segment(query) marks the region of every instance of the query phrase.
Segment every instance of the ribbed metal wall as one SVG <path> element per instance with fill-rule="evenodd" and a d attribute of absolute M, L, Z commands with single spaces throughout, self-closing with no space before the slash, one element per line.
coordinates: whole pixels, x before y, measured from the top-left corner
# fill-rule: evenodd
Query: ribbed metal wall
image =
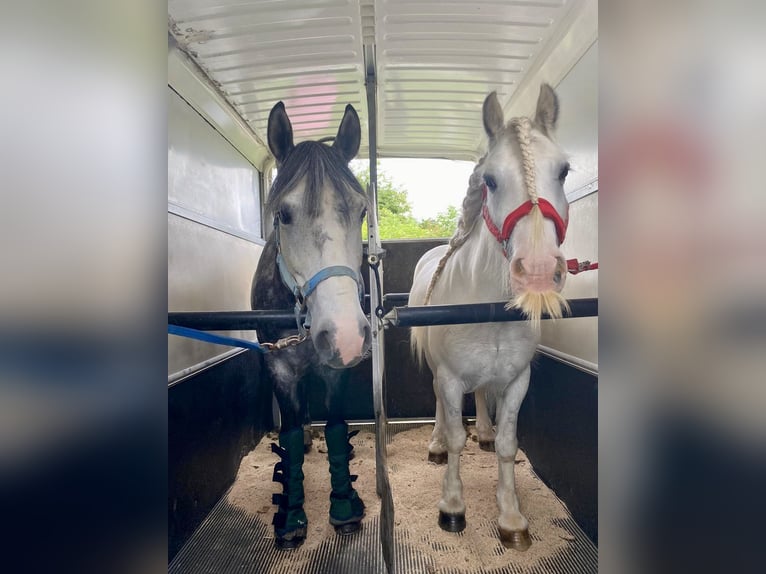
<path fill-rule="evenodd" d="M 335 135 L 345 104 L 352 103 L 360 115 L 363 126 L 362 158 L 368 155 L 366 143 L 368 112 L 364 94 L 364 45 L 374 45 L 377 60 L 379 157 L 435 157 L 476 160 L 482 147 L 481 104 L 488 91 L 497 90 L 502 104 L 509 105 L 517 90 L 536 73 L 552 49 L 564 39 L 574 21 L 572 14 L 582 10 L 585 0 L 477 0 L 288 0 L 276 1 L 202 0 L 169 0 L 170 32 L 263 141 L 269 112 L 277 101 L 284 100 L 298 140 Z"/>

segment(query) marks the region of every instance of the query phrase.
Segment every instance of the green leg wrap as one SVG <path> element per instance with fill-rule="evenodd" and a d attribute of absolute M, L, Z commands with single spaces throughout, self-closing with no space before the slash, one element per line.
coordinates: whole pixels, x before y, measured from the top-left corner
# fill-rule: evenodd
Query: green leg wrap
<path fill-rule="evenodd" d="M 349 456 L 352 449 L 348 439 L 356 433 L 348 434 L 348 426 L 345 422 L 325 426 L 325 437 L 328 451 L 329 467 L 331 478 L 332 492 L 330 498 L 330 523 L 336 526 L 359 523 L 364 515 L 365 506 L 358 494 L 351 486 L 358 476 L 349 473 Z"/>
<path fill-rule="evenodd" d="M 288 432 L 280 433 L 279 438 L 279 446 L 272 443 L 272 452 L 279 455 L 281 460 L 275 465 L 273 480 L 283 485 L 283 493 L 272 495 L 272 503 L 277 504 L 278 508 L 272 522 L 275 528 L 276 540 L 278 548 L 294 548 L 298 546 L 305 540 L 308 521 L 303 508 L 304 498 L 303 481 L 304 477 L 302 469 L 304 458 L 303 432 L 301 426 Z"/>

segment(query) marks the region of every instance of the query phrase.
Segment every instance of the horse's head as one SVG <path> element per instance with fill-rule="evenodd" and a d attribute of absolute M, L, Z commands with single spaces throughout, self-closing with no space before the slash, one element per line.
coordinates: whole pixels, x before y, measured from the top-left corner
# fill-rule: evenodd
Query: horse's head
<path fill-rule="evenodd" d="M 347 164 L 359 151 L 361 131 L 358 115 L 351 105 L 347 105 L 333 145 L 309 140 L 294 146 L 292 127 L 281 101 L 271 111 L 268 123 L 268 144 L 277 162 L 278 173 L 269 196 L 267 207 L 274 216 L 283 280 L 286 272 L 300 289 L 311 317 L 310 335 L 321 361 L 331 367 L 342 368 L 357 364 L 370 349 L 371 337 L 370 326 L 360 306 L 360 266 L 362 257 L 361 226 L 368 203 L 364 191 Z"/>
<path fill-rule="evenodd" d="M 483 103 L 483 123 L 489 139 L 488 152 L 477 173 L 482 179 L 484 201 L 483 216 L 485 227 L 499 243 L 507 259 L 510 285 L 513 298 L 511 304 L 525 312 L 534 323 L 538 322 L 543 311 L 557 318 L 567 306 L 560 293 L 566 280 L 567 264 L 559 247 L 564 238 L 568 217 L 568 203 L 562 188 L 569 169 L 567 158 L 552 138 L 558 118 L 558 98 L 550 85 L 542 84 L 534 120 L 516 117 L 506 124 L 496 93 L 489 94 Z"/>

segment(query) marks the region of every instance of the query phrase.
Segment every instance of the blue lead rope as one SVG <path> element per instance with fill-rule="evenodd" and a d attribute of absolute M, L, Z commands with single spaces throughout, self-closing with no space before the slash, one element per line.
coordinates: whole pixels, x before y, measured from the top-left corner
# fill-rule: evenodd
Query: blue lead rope
<path fill-rule="evenodd" d="M 170 324 L 168 324 L 168 333 L 174 335 L 190 338 L 215 344 L 250 349 L 267 354 L 268 350 L 256 342 L 214 334 L 187 327 Z"/>

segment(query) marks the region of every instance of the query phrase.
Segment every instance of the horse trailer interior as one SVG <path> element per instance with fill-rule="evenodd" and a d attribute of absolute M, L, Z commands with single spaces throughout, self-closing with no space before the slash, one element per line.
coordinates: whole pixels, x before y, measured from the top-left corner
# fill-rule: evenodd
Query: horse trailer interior
<path fill-rule="evenodd" d="M 487 150 L 481 112 L 486 94 L 496 91 L 506 118 L 532 114 L 542 82 L 556 88 L 562 111 L 555 139 L 569 156 L 572 172 L 564 188 L 570 207 L 565 253 L 582 261 L 598 259 L 598 182 L 597 115 L 598 25 L 596 0 L 465 1 L 438 0 L 169 0 L 168 7 L 168 304 L 170 313 L 244 311 L 250 309 L 251 282 L 271 227 L 265 204 L 276 164 L 267 144 L 269 110 L 283 100 L 297 141 L 334 136 L 347 104 L 354 105 L 363 127 L 360 158 L 420 158 L 478 161 Z M 309 389 L 313 442 L 304 466 L 310 530 L 304 546 L 289 552 L 275 549 L 272 528 L 272 470 L 278 459 L 269 449 L 279 424 L 279 414 L 261 353 L 170 335 L 168 339 L 168 569 L 174 573 L 446 573 L 597 572 L 597 452 L 598 320 L 589 315 L 542 323 L 542 339 L 532 364 L 531 382 L 518 419 L 519 452 L 515 464 L 520 503 L 530 521 L 531 548 L 524 553 L 505 548 L 497 537 L 495 490 L 498 470 L 494 453 L 481 450 L 476 438 L 474 398 L 466 396 L 463 411 L 469 434 L 463 458 L 468 527 L 461 533 L 442 532 L 437 525 L 437 504 L 444 467 L 427 462 L 427 448 L 436 406 L 430 373 L 417 365 L 410 352 L 409 329 L 392 327 L 373 341 L 373 357 L 351 368 L 354 391 L 346 399 L 346 420 L 357 431 L 351 468 L 368 507 L 361 531 L 350 537 L 337 536 L 327 522 L 328 481 L 323 426 L 327 416 L 320 385 Z M 423 253 L 449 239 L 382 241 L 386 309 L 407 303 L 394 295 L 410 292 L 415 265 Z M 571 275 L 562 293 L 568 300 L 597 299 L 598 272 Z M 393 511 L 387 511 L 376 478 L 376 449 L 385 448 Z M 368 310 L 373 309 L 378 291 L 367 260 L 362 267 Z M 223 335 L 255 342 L 255 333 L 245 327 L 216 330 Z M 366 246 L 369 254 L 382 253 L 378 239 Z M 393 549 L 393 561 L 383 553 L 386 543 Z"/>

